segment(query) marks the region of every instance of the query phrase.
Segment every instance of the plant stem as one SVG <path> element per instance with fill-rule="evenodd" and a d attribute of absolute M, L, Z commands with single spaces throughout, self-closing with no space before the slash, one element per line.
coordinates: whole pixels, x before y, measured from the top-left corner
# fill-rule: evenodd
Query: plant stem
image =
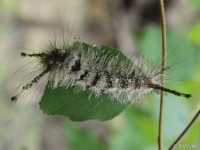
<path fill-rule="evenodd" d="M 200 108 L 198 111 L 188 125 L 185 129 L 173 143 L 170 147 L 169 150 L 173 149 L 174 145 L 178 143 L 186 133 L 191 127 L 197 119 L 200 114 Z"/>
<path fill-rule="evenodd" d="M 159 0 L 160 2 L 160 13 L 161 17 L 162 33 L 162 73 L 164 77 L 163 78 L 162 82 L 162 86 L 164 86 L 164 82 L 165 76 L 164 76 L 166 65 L 166 59 L 167 43 L 166 26 L 165 11 L 164 7 L 164 3 L 163 0 Z M 158 137 L 158 149 L 161 150 L 163 149 L 163 129 L 162 131 L 163 125 L 163 120 L 164 104 L 164 93 L 165 92 L 161 91 L 160 102 L 159 120 L 159 124 Z"/>

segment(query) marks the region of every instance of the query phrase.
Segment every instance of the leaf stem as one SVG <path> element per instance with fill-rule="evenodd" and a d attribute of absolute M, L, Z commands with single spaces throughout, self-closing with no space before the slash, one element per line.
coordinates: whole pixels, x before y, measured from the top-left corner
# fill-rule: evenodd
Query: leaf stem
<path fill-rule="evenodd" d="M 197 119 L 199 117 L 200 113 L 200 108 L 198 111 L 188 125 L 185 129 L 173 143 L 170 147 L 169 150 L 172 150 L 175 144 L 177 144 L 187 132 L 191 127 Z"/>
<path fill-rule="evenodd" d="M 164 76 L 166 65 L 166 59 L 167 45 L 167 41 L 166 28 L 166 24 L 165 13 L 164 4 L 163 0 L 159 0 L 160 4 L 160 13 L 161 17 L 162 33 L 162 73 L 164 77 L 163 78 L 162 82 L 162 86 L 164 86 L 164 80 L 165 76 Z M 163 149 L 163 134 L 162 130 L 163 126 L 163 120 L 164 104 L 164 91 L 161 91 L 160 102 L 159 120 L 158 139 L 158 149 L 161 150 Z"/>

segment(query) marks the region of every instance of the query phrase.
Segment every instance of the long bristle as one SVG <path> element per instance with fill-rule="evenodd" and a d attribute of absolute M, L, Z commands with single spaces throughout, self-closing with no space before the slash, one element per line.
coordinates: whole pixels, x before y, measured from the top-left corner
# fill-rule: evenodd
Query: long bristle
<path fill-rule="evenodd" d="M 16 102 L 17 100 L 17 96 L 13 96 L 12 98 L 11 96 L 11 101 Z"/>
<path fill-rule="evenodd" d="M 21 52 L 21 56 L 25 57 L 27 54 L 23 52 Z"/>
<path fill-rule="evenodd" d="M 36 54 L 32 53 L 34 54 L 29 54 L 22 52 L 21 51 L 21 56 L 26 57 L 26 56 L 33 57 L 42 57 L 46 54 L 42 53 L 38 53 Z"/>
<path fill-rule="evenodd" d="M 50 70 L 48 69 L 45 70 L 37 76 L 29 83 L 28 83 L 22 87 L 22 88 L 21 92 L 16 95 L 11 97 L 11 101 L 16 102 L 18 98 L 18 94 L 19 96 L 22 92 L 31 88 L 33 84 L 36 84 L 42 77 L 43 76 Z"/>
<path fill-rule="evenodd" d="M 151 83 L 149 83 L 148 87 L 155 89 L 156 89 L 167 92 L 173 94 L 177 96 L 182 96 L 186 98 L 190 98 L 192 95 L 191 94 L 187 94 L 179 92 L 175 90 L 169 89 L 160 85 Z"/>

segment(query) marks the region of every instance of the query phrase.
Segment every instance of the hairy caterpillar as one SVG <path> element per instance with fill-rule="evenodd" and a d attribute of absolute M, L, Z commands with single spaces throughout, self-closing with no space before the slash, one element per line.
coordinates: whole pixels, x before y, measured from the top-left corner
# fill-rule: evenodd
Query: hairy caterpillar
<path fill-rule="evenodd" d="M 40 80 L 44 76 L 48 77 L 44 84 L 46 85 L 49 81 L 51 88 L 61 87 L 61 86 L 66 88 L 70 87 L 75 86 L 78 91 L 83 91 L 87 89 L 90 91 L 91 95 L 95 95 L 97 97 L 103 93 L 107 95 L 110 99 L 118 101 L 122 103 L 131 103 L 149 93 L 154 92 L 164 91 L 178 96 L 182 96 L 188 98 L 192 95 L 179 92 L 162 86 L 161 81 L 164 75 L 161 72 L 161 68 L 150 62 L 135 58 L 130 60 L 119 52 L 120 53 L 116 55 L 110 52 L 106 46 L 102 46 L 98 47 L 91 44 L 87 44 L 79 40 L 75 40 L 71 45 L 66 45 L 64 41 L 61 47 L 51 43 L 48 49 L 43 51 L 39 53 L 26 53 L 22 52 L 20 56 L 35 58 L 42 69 L 30 82 L 25 84 L 22 88 L 20 92 L 11 98 L 12 101 L 17 101 L 18 97 L 24 92 L 29 89 Z"/>

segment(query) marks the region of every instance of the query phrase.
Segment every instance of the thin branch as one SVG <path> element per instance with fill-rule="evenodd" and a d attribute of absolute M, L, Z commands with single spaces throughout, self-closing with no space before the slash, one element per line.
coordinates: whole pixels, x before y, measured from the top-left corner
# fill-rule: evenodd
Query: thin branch
<path fill-rule="evenodd" d="M 165 11 L 164 7 L 164 3 L 163 0 L 159 0 L 160 2 L 160 12 L 161 16 L 162 30 L 162 72 L 163 76 L 164 76 L 166 65 L 166 59 L 167 43 L 166 26 Z M 165 92 L 161 91 L 160 102 L 160 106 L 159 119 L 159 123 L 158 140 L 158 146 L 159 150 L 162 150 L 163 148 L 163 134 L 162 130 L 163 126 L 163 120 L 164 104 L 164 93 Z M 163 77 L 162 84 L 163 87 L 164 85 L 164 81 L 165 77 Z"/>
<path fill-rule="evenodd" d="M 195 115 L 191 121 L 185 129 L 173 143 L 170 147 L 169 150 L 172 150 L 175 144 L 176 145 L 178 143 L 187 132 L 191 127 L 197 119 L 199 117 L 200 113 L 200 108 L 197 113 Z"/>

